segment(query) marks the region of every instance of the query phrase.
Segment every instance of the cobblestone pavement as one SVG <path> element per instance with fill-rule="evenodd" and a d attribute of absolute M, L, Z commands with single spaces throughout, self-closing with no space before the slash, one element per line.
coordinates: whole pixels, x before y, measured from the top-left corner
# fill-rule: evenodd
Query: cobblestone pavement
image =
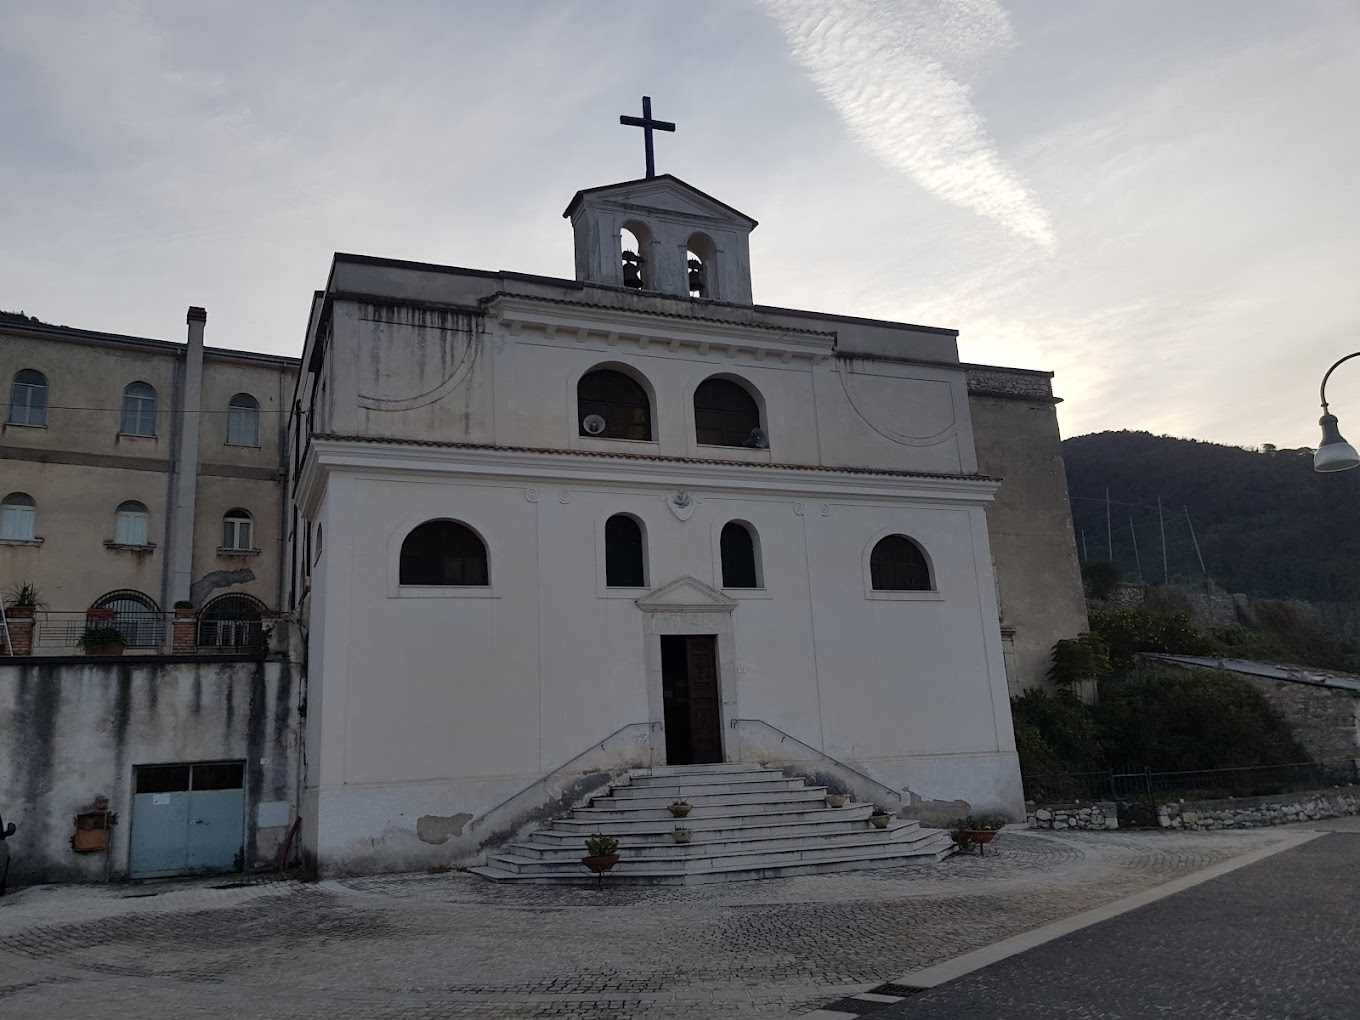
<path fill-rule="evenodd" d="M 1337 831 L 1154 903 L 1071 934 L 867 1015 L 873 1020 L 1155 1020 L 1354 1020 L 1360 1013 L 1360 875 L 1360 833 L 1352 826 L 1335 826 Z"/>
<path fill-rule="evenodd" d="M 75 1013 L 144 1020 L 197 1017 L 328 1018 L 671 1018 L 742 1017 L 781 1020 L 913 970 L 1284 839 L 1273 830 L 1175 833 L 1051 833 L 1005 830 L 983 859 L 973 855 L 895 869 L 723 885 L 650 889 L 495 885 L 466 874 L 388 876 L 337 883 L 148 883 L 110 887 L 37 887 L 0 899 L 0 1019 Z"/>

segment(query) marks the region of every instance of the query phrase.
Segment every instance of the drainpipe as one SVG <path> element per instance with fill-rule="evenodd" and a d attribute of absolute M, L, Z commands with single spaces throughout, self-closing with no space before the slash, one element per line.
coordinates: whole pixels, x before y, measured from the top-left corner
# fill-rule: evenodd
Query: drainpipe
<path fill-rule="evenodd" d="M 169 612 L 171 604 L 169 600 L 171 569 L 170 554 L 174 532 L 173 522 L 178 453 L 182 437 L 181 432 L 184 365 L 183 358 L 177 356 L 174 365 L 169 422 L 169 433 L 163 524 L 160 586 L 158 596 L 158 602 L 164 612 Z M 168 652 L 173 648 L 172 628 L 167 628 L 164 643 L 164 650 Z"/>
<path fill-rule="evenodd" d="M 187 313 L 188 332 L 185 365 L 182 436 L 177 460 L 177 474 L 173 515 L 174 521 L 171 554 L 171 602 L 189 600 L 192 585 L 194 529 L 195 520 L 202 390 L 203 346 L 206 312 L 202 307 L 191 306 Z"/>
<path fill-rule="evenodd" d="M 278 413 L 274 416 L 277 432 L 277 451 L 278 461 L 275 483 L 278 487 L 279 499 L 277 551 L 276 555 L 277 577 L 275 609 L 284 610 L 285 566 L 289 499 L 290 474 L 288 470 L 287 441 L 289 423 L 282 410 L 285 406 L 287 370 L 281 367 L 278 378 Z"/>

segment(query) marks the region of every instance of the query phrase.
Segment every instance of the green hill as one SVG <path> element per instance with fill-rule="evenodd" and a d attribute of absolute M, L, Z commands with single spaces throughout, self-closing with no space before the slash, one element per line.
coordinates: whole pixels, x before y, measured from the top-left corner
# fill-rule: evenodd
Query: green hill
<path fill-rule="evenodd" d="M 1173 582 L 1194 583 L 1204 578 L 1192 539 L 1197 537 L 1207 574 L 1224 589 L 1263 597 L 1335 601 L 1360 600 L 1360 470 L 1320 475 L 1311 469 L 1312 450 L 1254 450 L 1123 430 L 1066 439 L 1063 446 L 1079 552 L 1087 562 L 1114 559 L 1126 579 L 1138 578 L 1138 559 L 1145 581 L 1163 580 L 1162 531 L 1156 506 L 1160 496 L 1164 509 L 1167 572 Z M 1108 538 L 1105 494 L 1111 499 Z"/>

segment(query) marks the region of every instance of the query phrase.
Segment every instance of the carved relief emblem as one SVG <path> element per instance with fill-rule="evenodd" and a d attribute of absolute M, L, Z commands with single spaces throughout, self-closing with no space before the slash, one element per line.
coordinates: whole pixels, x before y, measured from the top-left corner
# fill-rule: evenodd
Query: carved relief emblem
<path fill-rule="evenodd" d="M 677 491 L 663 498 L 671 512 L 681 521 L 687 521 L 693 514 L 700 500 L 696 499 L 687 492 L 683 491 Z"/>

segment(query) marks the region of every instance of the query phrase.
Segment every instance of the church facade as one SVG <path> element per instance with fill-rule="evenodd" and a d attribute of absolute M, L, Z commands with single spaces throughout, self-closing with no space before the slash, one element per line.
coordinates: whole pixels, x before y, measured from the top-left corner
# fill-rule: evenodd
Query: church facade
<path fill-rule="evenodd" d="M 962 364 L 953 330 L 754 305 L 747 238 L 756 221 L 672 176 L 660 176 L 577 193 L 566 212 L 575 232 L 576 279 L 565 280 L 337 254 L 326 288 L 315 295 L 290 431 L 292 607 L 307 631 L 306 767 L 300 811 L 305 850 L 323 876 L 468 863 L 634 766 L 777 761 L 826 778 L 930 823 L 972 813 L 1024 814 L 1008 695 L 1041 677 L 1052 642 L 1086 626 L 1048 374 Z"/>

